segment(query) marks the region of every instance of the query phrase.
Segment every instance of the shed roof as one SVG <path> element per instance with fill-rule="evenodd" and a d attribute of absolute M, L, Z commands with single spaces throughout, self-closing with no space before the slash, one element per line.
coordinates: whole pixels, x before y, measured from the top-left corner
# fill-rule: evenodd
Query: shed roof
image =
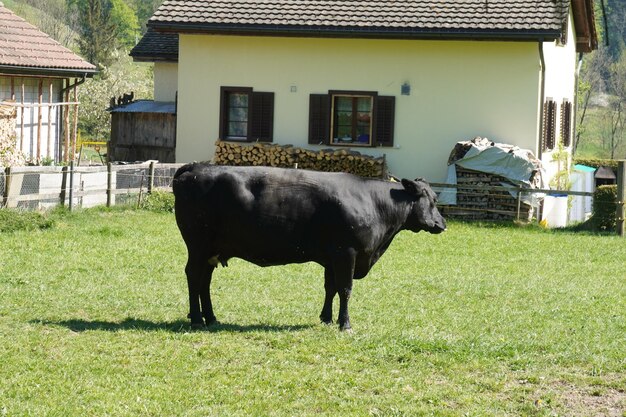
<path fill-rule="evenodd" d="M 56 74 L 74 76 L 91 75 L 96 72 L 96 67 L 80 57 L 8 9 L 0 1 L 0 71 L 14 73 L 32 73 L 50 75 Z"/>
<path fill-rule="evenodd" d="M 385 0 L 367 1 L 345 0 L 165 0 L 149 21 L 148 25 L 157 29 L 184 32 L 194 32 L 307 36 L 388 37 L 405 38 L 493 38 L 527 40 L 556 40 L 563 31 L 570 4 L 568 0 L 409 0 L 405 1 Z"/>
<path fill-rule="evenodd" d="M 161 102 L 149 100 L 138 100 L 128 104 L 115 107 L 109 110 L 112 113 L 165 113 L 176 114 L 176 106 L 175 102 Z"/>

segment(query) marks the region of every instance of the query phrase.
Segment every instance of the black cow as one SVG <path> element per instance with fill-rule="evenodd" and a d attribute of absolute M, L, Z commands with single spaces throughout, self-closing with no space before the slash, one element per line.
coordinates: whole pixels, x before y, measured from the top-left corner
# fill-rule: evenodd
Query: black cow
<path fill-rule="evenodd" d="M 414 232 L 425 230 L 431 233 L 439 233 L 445 230 L 445 221 L 436 208 L 436 195 L 425 181 L 403 179 L 401 183 L 361 178 L 347 173 L 328 173 L 280 168 L 215 166 L 205 163 L 194 163 L 183 166 L 176 172 L 173 182 L 176 220 L 188 250 L 188 261 L 185 269 L 188 280 L 191 322 L 193 327 L 204 326 L 203 315 L 207 325 L 216 321 L 210 298 L 211 275 L 219 262 L 225 267 L 230 258 L 237 257 L 261 266 L 282 265 L 292 263 L 316 262 L 325 268 L 325 299 L 320 318 L 325 323 L 332 323 L 332 301 L 338 292 L 340 300 L 338 322 L 342 330 L 350 329 L 348 305 L 354 279 L 362 279 L 388 247 L 397 233 L 405 228 Z"/>

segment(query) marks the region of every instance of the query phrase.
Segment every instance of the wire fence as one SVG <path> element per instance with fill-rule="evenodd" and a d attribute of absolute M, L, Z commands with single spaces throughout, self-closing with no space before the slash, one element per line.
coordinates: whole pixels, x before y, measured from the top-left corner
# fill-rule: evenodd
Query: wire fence
<path fill-rule="evenodd" d="M 166 164 L 147 162 L 139 164 L 108 164 L 104 166 L 81 166 L 49 167 L 41 166 L 0 168 L 0 188 L 2 192 L 1 207 L 31 210 L 44 210 L 60 205 L 72 208 L 86 208 L 100 205 L 135 204 L 141 200 L 142 196 L 155 190 L 171 191 L 173 175 L 182 164 Z M 440 193 L 454 191 L 457 205 L 439 205 L 445 217 L 473 220 L 500 220 L 545 221 L 550 218 L 550 213 L 555 210 L 555 217 L 548 222 L 549 227 L 560 227 L 589 219 L 594 205 L 602 204 L 623 210 L 624 198 L 619 196 L 616 202 L 593 201 L 594 194 L 589 192 L 522 188 L 514 186 L 430 183 L 434 190 Z M 618 227 L 621 219 L 623 228 L 623 216 L 617 215 Z"/>
<path fill-rule="evenodd" d="M 155 190 L 171 191 L 172 180 L 175 172 L 182 164 L 160 164 L 149 162 L 138 164 L 79 167 L 72 164 L 64 167 L 48 167 L 44 166 L 24 167 L 12 167 L 0 170 L 0 190 L 2 190 L 2 207 L 32 210 L 44 210 L 60 205 L 72 208 L 86 208 L 101 205 L 131 204 L 138 201 L 144 193 L 149 193 Z"/>

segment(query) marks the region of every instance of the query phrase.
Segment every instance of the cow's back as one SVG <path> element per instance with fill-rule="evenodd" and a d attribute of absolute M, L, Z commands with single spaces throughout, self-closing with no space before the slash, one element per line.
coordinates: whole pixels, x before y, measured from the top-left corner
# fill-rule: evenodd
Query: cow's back
<path fill-rule="evenodd" d="M 182 168 L 175 174 L 174 193 L 176 197 L 176 218 L 186 244 L 208 248 L 210 256 L 239 257 L 261 265 L 268 265 L 312 261 L 324 264 L 327 254 L 339 246 L 356 248 L 361 251 L 373 250 L 367 246 L 383 235 L 376 228 L 388 227 L 380 220 L 378 204 L 389 197 L 389 184 L 381 181 L 369 181 L 348 174 L 261 167 L 228 167 L 193 163 Z M 380 193 L 383 197 L 375 198 Z"/>

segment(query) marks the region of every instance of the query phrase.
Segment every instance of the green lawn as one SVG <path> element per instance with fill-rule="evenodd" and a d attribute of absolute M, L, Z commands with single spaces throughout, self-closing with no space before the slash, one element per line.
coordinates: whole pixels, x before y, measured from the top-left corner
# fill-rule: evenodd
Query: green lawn
<path fill-rule="evenodd" d="M 0 416 L 406 416 L 506 416 L 626 416 L 626 239 L 523 228 L 450 223 L 448 232 L 438 235 L 401 233 L 367 278 L 356 283 L 351 304 L 352 334 L 317 323 L 323 299 L 322 269 L 314 263 L 262 269 L 237 259 L 215 272 L 213 288 L 215 311 L 221 324 L 206 331 L 190 331 L 187 319 L 187 289 L 183 271 L 186 253 L 172 215 L 142 211 L 94 211 L 59 217 L 51 229 L 0 234 Z"/>

